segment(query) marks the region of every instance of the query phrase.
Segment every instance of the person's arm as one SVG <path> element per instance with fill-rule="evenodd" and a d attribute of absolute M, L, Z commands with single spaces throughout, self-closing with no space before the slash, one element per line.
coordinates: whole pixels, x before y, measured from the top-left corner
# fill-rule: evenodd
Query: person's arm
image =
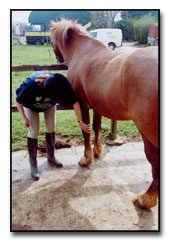
<path fill-rule="evenodd" d="M 82 115 L 80 106 L 79 102 L 76 102 L 73 106 L 77 119 L 78 122 L 81 129 L 87 133 L 90 133 L 90 124 L 85 124 L 82 120 Z"/>
<path fill-rule="evenodd" d="M 20 114 L 25 127 L 29 128 L 30 127 L 30 123 L 28 119 L 25 114 L 24 110 L 23 105 L 17 102 L 16 105 Z"/>

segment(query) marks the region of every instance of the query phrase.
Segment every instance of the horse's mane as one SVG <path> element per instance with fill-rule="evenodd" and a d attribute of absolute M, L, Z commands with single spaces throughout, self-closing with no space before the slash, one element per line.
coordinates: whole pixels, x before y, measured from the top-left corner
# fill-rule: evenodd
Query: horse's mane
<path fill-rule="evenodd" d="M 57 44 L 61 44 L 62 47 L 68 47 L 74 37 L 77 36 L 82 37 L 80 38 L 85 38 L 93 40 L 100 45 L 102 45 L 103 47 L 104 44 L 90 36 L 89 34 L 83 26 L 77 23 L 77 21 L 68 20 L 64 18 L 62 18 L 61 21 L 57 22 L 51 22 L 51 26 L 50 29 L 52 42 Z"/>
<path fill-rule="evenodd" d="M 52 41 L 53 43 L 57 41 L 58 40 L 61 44 L 63 46 L 67 45 L 74 36 L 75 35 L 83 37 L 86 37 L 90 35 L 88 33 L 83 26 L 79 24 L 75 21 L 69 20 L 67 20 L 64 18 L 60 20 L 62 21 L 56 22 L 52 22 L 51 25 L 50 29 Z"/>

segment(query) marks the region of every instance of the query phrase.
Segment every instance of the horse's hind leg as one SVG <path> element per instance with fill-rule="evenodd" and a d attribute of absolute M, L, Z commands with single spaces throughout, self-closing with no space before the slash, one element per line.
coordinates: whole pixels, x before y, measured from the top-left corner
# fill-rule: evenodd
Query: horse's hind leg
<path fill-rule="evenodd" d="M 138 196 L 137 200 L 135 202 L 137 206 L 144 208 L 151 208 L 157 205 L 158 195 L 158 181 L 159 183 L 158 174 L 158 165 L 159 167 L 158 160 L 159 157 L 158 152 L 158 148 L 153 145 L 142 135 L 144 143 L 145 153 L 148 160 L 151 164 L 152 170 L 152 175 L 153 179 L 151 184 L 147 190 L 144 194 Z"/>
<path fill-rule="evenodd" d="M 102 151 L 101 138 L 101 122 L 102 116 L 98 114 L 94 109 L 93 111 L 93 128 L 95 135 L 94 146 L 93 150 L 94 158 L 100 158 L 101 156 Z"/>
<path fill-rule="evenodd" d="M 90 134 L 83 131 L 82 131 L 84 139 L 85 150 L 84 151 L 84 157 L 79 161 L 79 165 L 84 166 L 89 166 L 92 162 L 92 151 L 90 138 Z M 89 109 L 83 105 L 81 105 L 82 118 L 84 123 L 89 124 L 90 122 L 90 120 Z"/>

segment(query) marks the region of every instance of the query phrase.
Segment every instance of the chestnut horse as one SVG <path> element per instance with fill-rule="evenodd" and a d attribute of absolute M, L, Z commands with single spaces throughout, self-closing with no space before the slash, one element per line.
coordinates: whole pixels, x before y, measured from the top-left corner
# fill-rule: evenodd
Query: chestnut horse
<path fill-rule="evenodd" d="M 84 157 L 79 163 L 82 167 L 90 165 L 92 161 L 93 153 L 95 158 L 100 157 L 102 148 L 100 139 L 101 123 L 101 115 L 113 120 L 133 120 L 142 135 L 146 157 L 151 164 L 153 180 L 151 184 L 145 193 L 138 196 L 136 203 L 139 207 L 150 208 L 156 206 L 158 195 L 158 159 L 159 155 L 158 134 L 158 47 L 153 47 L 141 48 L 132 53 L 124 53 L 117 51 L 113 51 L 102 43 L 90 36 L 83 28 L 83 27 L 75 22 L 63 19 L 59 23 L 52 22 L 50 30 L 51 32 L 51 38 L 56 58 L 61 62 L 66 61 L 68 68 L 68 77 L 80 101 L 84 123 L 90 123 L 89 112 L 89 108 L 93 108 L 94 112 L 93 126 L 95 137 L 93 152 L 91 147 L 90 134 L 83 133 L 85 146 Z"/>

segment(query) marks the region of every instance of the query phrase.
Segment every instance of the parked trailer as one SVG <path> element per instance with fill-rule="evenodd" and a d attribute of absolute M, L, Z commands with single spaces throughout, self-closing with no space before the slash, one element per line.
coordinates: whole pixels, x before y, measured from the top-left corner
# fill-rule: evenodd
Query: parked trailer
<path fill-rule="evenodd" d="M 26 33 L 26 40 L 27 44 L 29 44 L 42 45 L 47 43 L 51 43 L 49 29 L 50 21 L 53 20 L 57 21 L 64 17 L 68 19 L 76 20 L 81 24 L 86 27 L 86 26 L 89 27 L 90 17 L 90 13 L 91 12 L 82 10 L 82 11 L 65 10 L 64 12 L 63 10 L 57 11 L 53 10 L 49 11 L 46 10 L 42 11 L 36 10 L 38 11 L 31 11 L 28 21 L 29 21 L 30 27 Z"/>
<path fill-rule="evenodd" d="M 51 41 L 50 39 L 49 26 L 45 24 L 31 24 L 28 30 L 25 35 L 26 36 L 26 40 L 27 44 L 29 44 L 42 45 L 46 43 L 50 43 Z"/>

